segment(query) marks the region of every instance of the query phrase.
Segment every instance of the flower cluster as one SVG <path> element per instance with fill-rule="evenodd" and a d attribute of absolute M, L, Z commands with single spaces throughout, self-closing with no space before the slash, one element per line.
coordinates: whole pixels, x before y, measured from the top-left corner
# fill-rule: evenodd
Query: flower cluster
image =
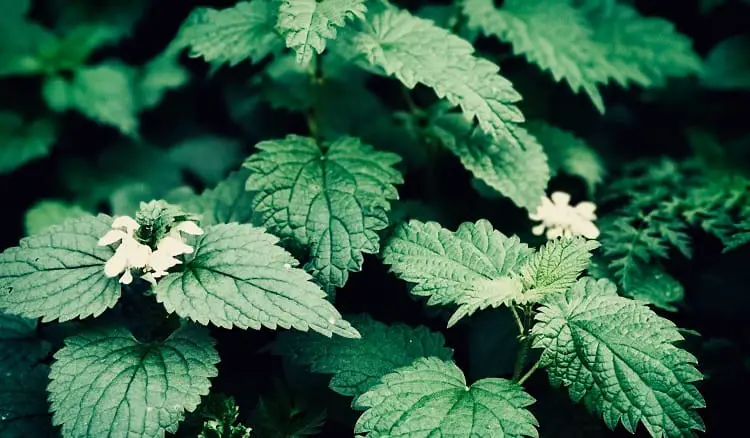
<path fill-rule="evenodd" d="M 530 214 L 529 218 L 535 221 L 541 221 L 541 224 L 535 226 L 532 230 L 533 235 L 542 235 L 546 229 L 546 238 L 553 239 L 563 236 L 568 237 L 581 236 L 591 239 L 596 239 L 599 235 L 599 230 L 593 222 L 596 218 L 595 212 L 596 208 L 595 204 L 586 201 L 578 203 L 575 207 L 568 204 L 571 198 L 569 194 L 560 191 L 552 193 L 550 198 L 542 197 L 542 203 L 535 212 Z"/>
<path fill-rule="evenodd" d="M 195 222 L 189 221 L 178 222 L 173 225 L 168 234 L 159 241 L 155 250 L 149 246 L 141 243 L 135 238 L 139 225 L 137 221 L 128 216 L 120 216 L 113 221 L 111 230 L 104 235 L 98 242 L 98 246 L 105 246 L 120 242 L 114 254 L 106 263 L 104 269 L 105 275 L 110 278 L 120 276 L 120 283 L 129 284 L 133 281 L 133 268 L 141 271 L 141 278 L 155 285 L 157 278 L 167 275 L 167 270 L 181 262 L 176 257 L 180 255 L 193 253 L 193 248 L 184 242 L 181 233 L 192 235 L 200 235 L 204 233 Z"/>

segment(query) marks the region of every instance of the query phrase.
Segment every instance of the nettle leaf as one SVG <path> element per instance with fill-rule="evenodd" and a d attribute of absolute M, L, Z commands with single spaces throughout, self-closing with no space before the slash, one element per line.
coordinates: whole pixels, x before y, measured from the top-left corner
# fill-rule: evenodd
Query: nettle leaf
<path fill-rule="evenodd" d="M 255 193 L 246 191 L 245 186 L 250 172 L 245 169 L 233 172 L 224 180 L 211 189 L 205 190 L 201 195 L 187 201 L 183 206 L 189 211 L 201 215 L 201 225 L 205 226 L 221 223 L 250 223 L 253 216 L 252 204 Z"/>
<path fill-rule="evenodd" d="M 150 109 L 156 107 L 162 100 L 168 91 L 184 86 L 190 79 L 189 73 L 184 67 L 180 65 L 178 57 L 179 53 L 175 51 L 171 52 L 168 51 L 157 56 L 147 63 L 140 72 L 137 83 L 137 90 L 138 104 L 141 109 Z"/>
<path fill-rule="evenodd" d="M 38 365 L 32 368 L 9 371 L 0 367 L 0 417 L 0 435 L 4 438 L 26 438 L 30 437 L 49 438 L 59 437 L 59 433 L 52 428 L 47 399 L 48 369 L 47 365 Z"/>
<path fill-rule="evenodd" d="M 527 408 L 536 401 L 525 392 L 522 387 L 506 379 L 494 378 L 481 379 L 468 387 L 462 371 L 453 363 L 432 357 L 420 359 L 383 377 L 378 384 L 355 400 L 355 407 L 366 410 L 355 424 L 355 433 L 361 433 L 368 438 L 385 437 L 479 436 L 493 438 L 538 437 L 537 420 Z"/>
<path fill-rule="evenodd" d="M 0 377 L 6 372 L 17 368 L 36 363 L 47 355 L 51 348 L 50 344 L 37 336 L 37 321 L 0 312 Z"/>
<path fill-rule="evenodd" d="M 391 200 L 399 199 L 394 185 L 403 182 L 401 174 L 392 167 L 401 160 L 395 153 L 377 151 L 353 137 L 343 137 L 319 147 L 313 138 L 291 135 L 282 140 L 263 141 L 255 146 L 261 151 L 251 156 L 244 165 L 252 171 L 246 186 L 247 190 L 258 191 L 253 204 L 262 224 L 283 238 L 292 238 L 309 248 L 312 260 L 305 266 L 328 290 L 343 286 L 348 278 L 348 272 L 362 270 L 363 253 L 376 254 L 379 250 L 379 237 L 377 232 L 387 226 Z"/>
<path fill-rule="evenodd" d="M 271 0 L 240 1 L 233 7 L 220 10 L 204 7 L 196 8 L 185 21 L 172 45 L 176 48 L 190 47 L 190 57 L 202 57 L 208 62 L 218 65 L 228 62 L 230 66 L 234 66 L 247 59 L 253 62 L 259 61 L 266 56 L 283 48 L 284 42 L 275 28 L 279 4 Z"/>
<path fill-rule="evenodd" d="M 57 125 L 50 119 L 40 119 L 26 123 L 19 115 L 9 112 L 0 112 L 0 175 L 10 172 L 30 162 L 48 155 L 57 138 Z"/>
<path fill-rule="evenodd" d="M 56 361 L 51 365 L 49 391 L 54 426 L 62 425 L 62 435 L 66 438 L 117 436 L 149 438 L 165 437 L 165 432 L 175 433 L 185 411 L 193 412 L 199 404 L 202 396 L 209 394 L 210 378 L 217 376 L 216 364 L 220 361 L 213 340 L 205 329 L 187 324 L 174 332 L 164 341 L 142 343 L 126 330 L 121 328 L 94 331 L 74 336 L 65 340 L 65 346 L 55 354 Z"/>
<path fill-rule="evenodd" d="M 569 387 L 570 396 L 576 402 L 583 400 L 588 409 L 602 416 L 606 424 L 612 429 L 620 422 L 633 434 L 640 420 L 653 437 L 679 437 L 694 436 L 693 430 L 705 430 L 703 423 L 695 409 L 706 406 L 694 383 L 704 378 L 695 366 L 697 362 L 694 356 L 673 344 L 684 339 L 673 323 L 659 316 L 643 304 L 617 295 L 615 285 L 607 279 L 596 280 L 585 276 L 564 294 L 550 295 L 537 315 L 533 329 L 534 347 L 544 349 L 541 356 L 541 366 L 546 366 L 552 385 Z"/>
<path fill-rule="evenodd" d="M 479 130 L 475 130 L 470 122 L 460 114 L 443 114 L 434 119 L 428 129 L 429 133 L 435 136 L 452 152 L 460 159 L 462 163 L 475 177 L 512 200 L 516 205 L 534 211 L 545 193 L 550 174 L 546 155 L 537 140 L 521 127 L 508 127 L 523 147 L 519 148 L 503 140 L 497 141 Z"/>
<path fill-rule="evenodd" d="M 668 77 L 680 77 L 700 73 L 702 69 L 701 60 L 692 48 L 692 42 L 690 38 L 676 31 L 674 24 L 661 18 L 641 16 L 633 7 L 620 3 L 616 3 L 611 6 L 590 14 L 590 21 L 594 29 L 594 38 L 606 51 L 606 58 L 613 68 L 609 72 L 609 76 L 625 88 L 630 82 L 645 87 L 662 85 Z"/>
<path fill-rule="evenodd" d="M 338 338 L 327 338 L 313 334 L 290 333 L 281 333 L 271 348 L 274 353 L 287 357 L 296 363 L 301 363 L 310 366 L 313 372 L 333 375 L 329 385 L 332 390 L 342 395 L 357 397 L 375 385 L 381 377 L 402 366 L 410 365 L 416 358 L 435 357 L 444 360 L 452 360 L 452 350 L 446 347 L 442 334 L 429 331 L 426 327 L 421 326 L 413 328 L 403 324 L 386 325 L 363 314 L 347 318 L 360 333 L 363 339 L 353 340 Z"/>
<path fill-rule="evenodd" d="M 600 112 L 604 112 L 604 102 L 597 86 L 607 83 L 608 74 L 612 67 L 607 62 L 603 48 L 593 38 L 593 31 L 587 22 L 586 17 L 567 0 L 505 0 L 499 9 L 495 7 L 492 0 L 468 0 L 463 3 L 463 11 L 468 19 L 468 25 L 473 28 L 477 28 L 487 35 L 494 35 L 502 41 L 511 43 L 515 54 L 525 56 L 529 61 L 550 72 L 556 81 L 565 80 L 574 92 L 585 91 Z"/>
<path fill-rule="evenodd" d="M 248 224 L 220 224 L 208 227 L 195 245 L 194 258 L 186 263 L 183 272 L 170 274 L 159 281 L 154 291 L 157 300 L 165 305 L 167 311 L 206 325 L 210 323 L 220 327 L 229 328 L 233 327 L 259 329 L 264 326 L 270 329 L 291 328 L 303 331 L 312 330 L 328 336 L 334 334 L 355 339 L 360 336 L 325 298 L 326 294 L 313 282 L 305 271 L 295 268 L 297 261 L 281 247 L 276 246 L 278 238 Z"/>
<path fill-rule="evenodd" d="M 139 123 L 138 117 L 139 103 L 136 95 L 135 82 L 135 72 L 131 67 L 118 63 L 109 63 L 93 66 L 82 67 L 75 72 L 73 79 L 69 81 L 59 76 L 48 78 L 43 87 L 43 95 L 50 108 L 56 111 L 76 110 L 94 121 L 115 127 L 126 135 L 134 137 L 138 135 Z"/>
<path fill-rule="evenodd" d="M 750 89 L 750 63 L 747 54 L 750 50 L 750 34 L 745 33 L 729 37 L 712 47 L 705 60 L 705 71 L 701 78 L 703 85 L 709 88 L 723 90 L 745 90 Z"/>
<path fill-rule="evenodd" d="M 606 172 L 604 166 L 603 161 L 596 151 L 592 148 L 582 139 L 567 131 L 560 129 L 542 121 L 535 120 L 526 122 L 524 126 L 538 141 L 542 145 L 547 156 L 551 175 L 555 176 L 559 171 L 570 175 L 579 177 L 586 183 L 589 193 L 593 194 L 596 188 L 603 180 Z"/>
<path fill-rule="evenodd" d="M 364 19 L 367 8 L 364 0 L 282 0 L 280 7 L 277 28 L 286 37 L 286 46 L 295 50 L 297 54 L 297 61 L 302 64 L 307 64 L 312 58 L 315 52 L 321 54 L 325 49 L 327 39 L 335 39 L 337 35 L 336 28 L 345 26 L 347 18 L 355 18 Z"/>
<path fill-rule="evenodd" d="M 104 273 L 104 264 L 115 253 L 109 246 L 97 246 L 97 241 L 110 229 L 113 218 L 103 215 L 67 221 L 62 225 L 52 226 L 42 233 L 22 239 L 18 246 L 7 249 L 0 256 L 0 308 L 7 312 L 31 318 L 42 318 L 43 323 L 58 319 L 62 322 L 77 318 L 96 317 L 115 305 L 121 294 L 121 288 L 116 278 L 107 278 Z"/>
<path fill-rule="evenodd" d="M 458 303 L 462 305 L 451 320 L 451 325 L 463 316 L 491 304 L 483 300 L 492 292 L 491 301 L 495 305 L 509 302 L 520 296 L 521 288 L 510 276 L 520 268 L 532 250 L 515 236 L 509 237 L 494 229 L 488 220 L 480 220 L 475 223 L 462 223 L 454 233 L 433 222 L 422 222 L 413 220 L 398 227 L 384 249 L 383 254 L 384 263 L 391 265 L 391 269 L 399 278 L 416 284 L 411 290 L 412 295 L 429 296 L 428 305 Z"/>
<path fill-rule="evenodd" d="M 70 219 L 77 219 L 90 215 L 79 206 L 56 200 L 42 200 L 33 205 L 25 214 L 24 221 L 25 228 L 27 235 L 32 235 L 41 233 L 51 226 L 56 225 L 60 225 Z"/>
<path fill-rule="evenodd" d="M 408 88 L 413 88 L 419 83 L 434 89 L 438 97 L 445 98 L 454 106 L 460 106 L 468 119 L 477 118 L 480 128 L 498 141 L 502 140 L 517 147 L 519 142 L 511 129 L 515 124 L 523 121 L 524 117 L 515 105 L 521 98 L 507 79 L 498 74 L 499 67 L 491 62 L 474 55 L 474 48 L 469 42 L 436 25 L 432 21 L 412 16 L 408 11 L 389 8 L 369 15 L 363 31 L 348 33 L 346 38 L 339 38 L 343 45 L 341 52 L 367 67 L 397 78 Z"/>
<path fill-rule="evenodd" d="M 578 277 L 589 265 L 592 255 L 592 251 L 600 247 L 599 242 L 579 237 L 573 238 L 559 238 L 555 240 L 549 241 L 528 259 L 520 271 L 520 275 L 525 288 L 525 298 L 530 301 L 537 301 L 546 295 L 565 292 L 575 283 Z"/>

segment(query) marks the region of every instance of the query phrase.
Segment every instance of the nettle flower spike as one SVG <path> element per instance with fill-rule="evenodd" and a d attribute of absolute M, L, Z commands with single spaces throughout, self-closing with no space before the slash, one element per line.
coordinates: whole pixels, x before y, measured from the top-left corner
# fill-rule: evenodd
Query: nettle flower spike
<path fill-rule="evenodd" d="M 98 246 L 107 246 L 120 241 L 120 244 L 113 255 L 105 264 L 104 270 L 107 277 L 115 277 L 121 274 L 120 283 L 129 284 L 133 281 L 132 268 L 144 269 L 147 265 L 152 255 L 152 251 L 150 247 L 139 242 L 134 237 L 139 225 L 134 219 L 128 216 L 116 217 L 112 224 L 112 230 L 106 233 L 98 242 Z"/>
<path fill-rule="evenodd" d="M 560 237 L 569 237 L 582 236 L 589 239 L 596 239 L 599 235 L 599 230 L 593 222 L 596 218 L 595 212 L 596 208 L 594 203 L 586 201 L 581 202 L 574 206 L 569 205 L 571 196 L 564 192 L 553 192 L 550 198 L 542 197 L 542 203 L 535 212 L 529 214 L 529 219 L 542 222 L 531 229 L 534 235 L 541 235 L 546 231 L 546 237 L 551 240 Z"/>

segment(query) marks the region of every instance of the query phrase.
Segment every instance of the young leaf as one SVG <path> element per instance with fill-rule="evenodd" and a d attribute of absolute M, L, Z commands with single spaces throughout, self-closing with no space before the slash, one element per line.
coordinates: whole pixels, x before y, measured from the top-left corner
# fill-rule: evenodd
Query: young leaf
<path fill-rule="evenodd" d="M 695 367 L 696 359 L 689 353 L 676 347 L 674 343 L 683 339 L 673 323 L 659 316 L 642 304 L 616 295 L 616 286 L 606 279 L 596 280 L 585 276 L 564 294 L 550 295 L 536 317 L 537 323 L 533 326 L 534 347 L 543 349 L 540 365 L 547 368 L 551 383 L 555 386 L 569 386 L 570 397 L 576 402 L 581 401 L 592 411 L 602 416 L 608 427 L 613 428 L 621 421 L 625 428 L 633 434 L 640 420 L 653 437 L 681 437 L 694 435 L 693 430 L 704 430 L 704 424 L 695 410 L 706 405 L 693 383 L 703 378 Z"/>
<path fill-rule="evenodd" d="M 355 18 L 364 19 L 366 8 L 364 0 L 282 0 L 280 7 L 277 28 L 285 36 L 287 47 L 295 49 L 297 56 L 297 63 L 306 64 L 312 59 L 314 52 L 321 54 L 325 49 L 327 39 L 335 39 L 337 35 L 336 28 L 345 26 L 347 18 Z"/>
<path fill-rule="evenodd" d="M 544 195 L 549 179 L 549 169 L 546 156 L 539 143 L 521 127 L 509 127 L 523 148 L 516 147 L 504 140 L 498 141 L 480 131 L 474 130 L 470 122 L 459 114 L 444 114 L 433 120 L 428 132 L 435 136 L 452 152 L 459 157 L 462 163 L 474 176 L 512 200 L 516 205 L 534 211 Z"/>
<path fill-rule="evenodd" d="M 59 433 L 52 428 L 47 400 L 48 369 L 47 365 L 39 365 L 22 371 L 16 370 L 10 371 L 0 368 L 0 411 L 0 435 L 4 438 L 24 438 L 28 437 L 51 438 L 59 437 Z"/>
<path fill-rule="evenodd" d="M 36 363 L 47 355 L 51 347 L 48 343 L 37 336 L 37 321 L 0 312 L 0 376 L 5 372 Z"/>
<path fill-rule="evenodd" d="M 271 0 L 240 1 L 233 7 L 220 10 L 204 7 L 196 8 L 185 21 L 172 44 L 172 48 L 181 49 L 189 45 L 191 57 L 202 57 L 208 62 L 218 65 L 228 62 L 232 67 L 247 59 L 256 63 L 271 53 L 280 50 L 283 46 L 283 40 L 275 29 L 278 4 Z"/>
<path fill-rule="evenodd" d="M 370 438 L 380 437 L 447 436 L 460 437 L 477 436 L 496 438 L 538 437 L 537 421 L 527 407 L 535 401 L 522 387 L 506 379 L 490 378 L 480 380 L 468 387 L 462 371 L 454 364 L 433 357 L 420 359 L 383 377 L 378 384 L 356 399 L 355 407 L 366 410 L 355 424 L 355 432 Z"/>
<path fill-rule="evenodd" d="M 214 347 L 214 341 L 203 328 L 187 325 L 171 334 L 165 341 L 142 343 L 126 330 L 121 328 L 94 331 L 74 336 L 65 340 L 65 346 L 55 354 L 56 361 L 51 365 L 49 391 L 54 426 L 62 425 L 63 438 L 114 436 L 146 438 L 164 437 L 165 432 L 175 433 L 185 411 L 192 412 L 199 405 L 201 396 L 208 395 L 211 378 L 216 376 L 219 357 Z"/>
<path fill-rule="evenodd" d="M 520 143 L 510 128 L 523 121 L 523 116 L 515 105 L 521 98 L 507 79 L 498 74 L 499 66 L 474 55 L 474 48 L 470 43 L 437 26 L 431 21 L 412 16 L 408 11 L 389 8 L 369 15 L 364 31 L 348 33 L 347 37 L 338 39 L 342 44 L 341 52 L 369 68 L 384 72 L 387 76 L 394 76 L 410 89 L 421 83 L 434 89 L 438 96 L 446 99 L 454 106 L 460 106 L 467 118 L 472 119 L 476 117 L 482 130 L 491 135 L 496 141 L 504 141 L 516 147 Z"/>
<path fill-rule="evenodd" d="M 329 385 L 332 390 L 345 396 L 357 397 L 375 385 L 381 377 L 402 366 L 410 365 L 416 358 L 435 357 L 444 360 L 452 359 L 452 350 L 444 346 L 445 341 L 441 333 L 434 333 L 421 326 L 414 328 L 401 324 L 387 325 L 372 319 L 365 314 L 348 318 L 349 322 L 360 332 L 362 339 L 356 340 L 337 338 L 327 338 L 312 334 L 282 333 L 273 344 L 272 352 L 289 358 L 295 362 L 309 365 L 314 372 L 334 375 Z"/>
<path fill-rule="evenodd" d="M 115 253 L 110 246 L 97 246 L 98 240 L 111 229 L 112 218 L 105 215 L 76 219 L 49 228 L 42 233 L 22 239 L 18 246 L 7 249 L 0 256 L 0 308 L 10 313 L 31 318 L 42 318 L 43 323 L 58 319 L 62 322 L 78 318 L 95 317 L 114 306 L 122 293 L 117 278 L 107 278 L 104 273 L 104 264 Z"/>
<path fill-rule="evenodd" d="M 314 139 L 291 135 L 282 140 L 263 141 L 255 146 L 261 151 L 249 157 L 244 166 L 251 170 L 246 186 L 247 190 L 258 191 L 253 204 L 262 224 L 283 238 L 293 238 L 310 249 L 311 260 L 305 267 L 329 290 L 346 284 L 349 271 L 360 271 L 363 261 L 363 253 L 373 254 L 379 252 L 379 238 L 376 232 L 387 227 L 387 212 L 390 208 L 390 200 L 399 199 L 394 184 L 402 183 L 402 176 L 392 166 L 401 160 L 397 155 L 376 150 L 353 137 L 343 137 L 319 147 Z"/>
<path fill-rule="evenodd" d="M 464 296 L 478 297 L 491 288 L 512 286 L 509 276 L 520 268 L 532 250 L 515 236 L 508 237 L 493 228 L 488 220 L 480 220 L 475 223 L 462 223 L 456 232 L 452 232 L 433 222 L 424 223 L 414 220 L 398 227 L 383 251 L 384 263 L 391 265 L 391 269 L 399 278 L 416 284 L 411 290 L 412 295 L 429 296 L 428 305 L 446 304 L 460 302 Z M 506 289 L 507 297 L 502 302 L 509 301 L 521 293 L 520 289 Z"/>
<path fill-rule="evenodd" d="M 359 333 L 342 319 L 340 314 L 325 298 L 326 294 L 310 280 L 310 276 L 303 270 L 293 267 L 298 263 L 291 255 L 276 245 L 278 238 L 250 225 L 222 224 L 208 227 L 195 246 L 194 258 L 185 264 L 184 272 L 170 274 L 159 281 L 154 291 L 158 301 L 164 304 L 168 312 L 177 314 L 205 325 L 209 323 L 226 328 L 234 327 L 259 329 L 263 326 L 272 329 L 279 327 L 306 331 L 310 329 L 328 336 L 334 333 L 344 337 L 357 338 Z"/>
<path fill-rule="evenodd" d="M 63 224 L 67 219 L 76 219 L 81 218 L 89 214 L 78 206 L 55 200 L 43 200 L 38 202 L 25 213 L 24 221 L 26 233 L 28 235 L 40 234 L 51 226 Z"/>
<path fill-rule="evenodd" d="M 207 189 L 200 195 L 186 202 L 183 206 L 189 211 L 201 215 L 201 225 L 206 226 L 221 223 L 250 223 L 253 215 L 252 203 L 255 193 L 245 191 L 245 186 L 249 173 L 245 168 L 230 174 L 227 178 L 212 189 Z"/>
<path fill-rule="evenodd" d="M 585 91 L 600 112 L 604 112 L 604 103 L 597 86 L 607 82 L 611 67 L 605 58 L 603 47 L 593 40 L 593 32 L 584 15 L 567 0 L 505 0 L 501 8 L 497 9 L 491 0 L 468 0 L 463 3 L 463 10 L 468 19 L 469 27 L 480 29 L 486 35 L 493 35 L 505 42 L 511 43 L 515 54 L 525 56 L 529 61 L 550 72 L 556 81 L 566 80 L 574 92 Z"/>
<path fill-rule="evenodd" d="M 588 266 L 592 255 L 591 252 L 601 246 L 597 241 L 589 240 L 579 237 L 574 238 L 560 238 L 548 242 L 526 261 L 520 271 L 520 275 L 525 288 L 525 298 L 531 301 L 536 301 L 549 294 L 565 292 L 575 283 L 578 277 Z"/>
<path fill-rule="evenodd" d="M 0 112 L 0 175 L 14 170 L 29 162 L 48 155 L 49 151 L 57 139 L 57 125 L 50 119 L 40 119 L 27 124 L 18 114 L 8 112 Z"/>

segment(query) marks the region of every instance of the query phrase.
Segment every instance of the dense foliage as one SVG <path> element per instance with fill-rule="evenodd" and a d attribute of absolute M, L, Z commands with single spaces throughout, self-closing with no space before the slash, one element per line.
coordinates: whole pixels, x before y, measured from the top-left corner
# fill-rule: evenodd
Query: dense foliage
<path fill-rule="evenodd" d="M 750 390 L 750 325 L 746 325 L 750 221 L 750 135 L 744 110 L 750 103 L 750 2 L 743 0 L 646 1 L 626 0 L 191 0 L 0 0 L 0 185 L 5 196 L 0 259 L 0 437 L 190 437 L 213 438 L 332 436 L 385 437 L 464 437 L 741 436 L 743 408 L 732 399 Z"/>

